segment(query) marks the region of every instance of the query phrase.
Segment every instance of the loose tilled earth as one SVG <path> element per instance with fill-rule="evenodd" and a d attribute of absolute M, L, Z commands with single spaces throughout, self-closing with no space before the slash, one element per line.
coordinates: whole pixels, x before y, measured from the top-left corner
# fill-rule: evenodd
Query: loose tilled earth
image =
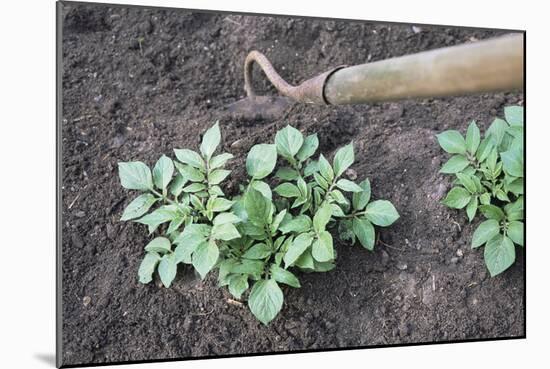
<path fill-rule="evenodd" d="M 519 250 L 516 264 L 497 278 L 490 278 L 484 263 L 482 250 L 472 250 L 469 243 L 480 218 L 469 224 L 464 213 L 448 209 L 439 203 L 450 186 L 450 178 L 437 172 L 448 156 L 439 148 L 434 135 L 448 129 L 464 130 L 473 118 L 484 128 L 510 104 L 523 104 L 523 94 L 513 93 L 340 107 L 294 106 L 278 121 L 232 118 L 223 107 L 244 97 L 242 67 L 246 54 L 254 48 L 265 53 L 284 77 L 295 84 L 339 64 L 357 64 L 492 37 L 506 32 L 437 27 L 216 14 L 182 11 L 77 5 L 68 3 L 63 8 L 62 210 L 63 296 L 63 364 L 73 364 L 205 356 L 524 336 L 524 254 Z M 247 309 L 227 302 L 230 293 L 217 287 L 214 273 L 201 282 L 188 267 L 181 267 L 172 289 L 161 287 L 158 280 L 146 285 L 138 284 L 137 271 L 149 238 L 144 225 L 119 221 L 123 208 L 137 195 L 120 187 L 117 170 L 118 161 L 142 160 L 151 165 L 164 153 L 172 156 L 173 148 L 197 148 L 203 131 L 219 118 L 222 131 L 223 149 L 236 155 L 229 165 L 234 170 L 225 188 L 228 193 L 236 193 L 238 184 L 245 180 L 244 159 L 252 144 L 273 141 L 275 131 L 290 123 L 305 133 L 318 132 L 321 151 L 331 156 L 337 148 L 353 140 L 356 148 L 355 172 L 372 180 L 373 197 L 392 200 L 402 217 L 391 227 L 378 230 L 380 237 L 373 252 L 338 242 L 337 269 L 327 273 L 299 274 L 302 289 L 284 288 L 285 302 L 280 315 L 267 327 L 260 324 Z M 256 70 L 257 86 L 268 94 L 276 94 Z"/>

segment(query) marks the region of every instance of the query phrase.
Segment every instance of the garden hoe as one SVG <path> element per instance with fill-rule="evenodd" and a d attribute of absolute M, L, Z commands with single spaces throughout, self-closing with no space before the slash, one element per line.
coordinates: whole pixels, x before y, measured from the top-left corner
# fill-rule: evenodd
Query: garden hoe
<path fill-rule="evenodd" d="M 268 59 L 259 51 L 251 51 L 246 58 L 244 66 L 245 89 L 247 97 L 228 106 L 229 112 L 233 115 L 251 119 L 261 118 L 268 119 L 277 119 L 295 102 L 325 105 L 357 104 L 388 101 L 412 98 L 429 98 L 491 92 L 518 90 L 523 88 L 523 70 L 524 41 L 522 34 L 509 34 L 501 37 L 418 53 L 355 66 L 338 66 L 306 81 L 297 86 L 290 85 L 278 74 Z M 255 93 L 252 83 L 252 68 L 255 61 L 259 65 L 269 80 L 282 96 L 260 96 Z"/>

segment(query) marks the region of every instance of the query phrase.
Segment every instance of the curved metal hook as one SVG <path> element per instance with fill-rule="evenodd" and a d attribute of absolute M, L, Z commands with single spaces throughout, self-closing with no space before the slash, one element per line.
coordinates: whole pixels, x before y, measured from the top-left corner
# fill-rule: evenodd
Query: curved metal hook
<path fill-rule="evenodd" d="M 347 66 L 339 66 L 310 79 L 305 81 L 297 86 L 290 85 L 280 76 L 266 56 L 259 52 L 254 50 L 249 53 L 245 60 L 244 68 L 245 90 L 249 98 L 257 97 L 252 85 L 252 70 L 254 62 L 258 64 L 268 79 L 281 94 L 299 102 L 326 105 L 330 104 L 325 97 L 324 90 L 326 82 L 331 74 Z"/>

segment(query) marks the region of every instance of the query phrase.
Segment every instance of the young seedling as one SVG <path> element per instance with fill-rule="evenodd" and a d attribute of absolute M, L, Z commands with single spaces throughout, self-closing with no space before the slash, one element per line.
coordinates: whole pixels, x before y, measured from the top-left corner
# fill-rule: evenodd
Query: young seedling
<path fill-rule="evenodd" d="M 199 153 L 186 149 L 174 150 L 178 162 L 174 163 L 164 155 L 156 165 L 152 175 L 146 165 L 139 162 L 119 164 L 121 182 L 124 187 L 145 192 L 126 207 L 122 220 L 131 220 L 148 225 L 150 233 L 160 233 L 145 248 L 146 254 L 139 270 L 139 280 L 143 283 L 150 282 L 156 269 L 164 286 L 169 287 L 176 275 L 178 263 L 191 264 L 203 279 L 213 268 L 218 270 L 218 285 L 225 286 L 236 299 L 241 299 L 248 290 L 248 305 L 253 315 L 265 325 L 273 320 L 282 308 L 284 297 L 280 284 L 296 288 L 301 286 L 295 271 L 325 272 L 335 268 L 336 253 L 331 229 L 338 230 L 341 239 L 354 243 L 356 238 L 364 248 L 372 250 L 375 243 L 374 225 L 389 226 L 400 217 L 392 204 L 385 200 L 371 201 L 370 183 L 367 178 L 359 184 L 341 177 L 354 161 L 353 143 L 338 150 L 331 164 L 321 153 L 317 160 L 312 159 L 320 143 L 315 134 L 304 137 L 301 132 L 289 125 L 276 133 L 275 144 L 259 144 L 252 147 L 246 158 L 246 171 L 250 178 L 247 183 L 241 185 L 241 192 L 230 200 L 225 198 L 220 184 L 231 172 L 221 168 L 233 156 L 228 153 L 212 156 L 220 142 L 220 131 L 217 123 L 205 133 Z M 274 173 L 279 156 L 286 163 Z M 153 212 L 144 216 L 155 203 L 159 205 Z M 276 182 L 276 187 L 272 190 L 270 183 Z"/>
<path fill-rule="evenodd" d="M 523 108 L 519 106 L 510 106 L 505 108 L 505 120 L 496 118 L 485 133 L 485 137 L 481 139 L 480 131 L 475 121 L 470 122 L 465 139 L 458 131 L 452 130 L 443 132 L 437 136 L 440 146 L 447 152 L 454 155 L 442 166 L 440 173 L 455 174 L 454 187 L 451 189 L 442 203 L 451 208 L 458 209 L 465 209 L 469 222 L 473 220 L 479 209 L 488 220 L 480 224 L 474 233 L 472 247 L 476 248 L 485 244 L 485 262 L 492 276 L 498 275 L 512 265 L 515 260 L 515 252 L 514 243 L 523 246 L 523 196 L 524 192 L 523 121 Z"/>

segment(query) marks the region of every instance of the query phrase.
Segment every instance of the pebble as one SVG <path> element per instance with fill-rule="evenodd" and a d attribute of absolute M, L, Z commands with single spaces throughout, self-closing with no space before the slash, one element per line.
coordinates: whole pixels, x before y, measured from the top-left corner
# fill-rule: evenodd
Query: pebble
<path fill-rule="evenodd" d="M 75 212 L 75 216 L 78 218 L 83 218 L 86 214 L 85 212 L 80 210 L 80 211 Z"/>
<path fill-rule="evenodd" d="M 237 149 L 244 148 L 242 147 L 246 144 L 246 140 L 244 139 L 239 139 L 235 141 L 231 144 L 231 146 L 232 148 Z"/>
<path fill-rule="evenodd" d="M 83 301 L 83 304 L 85 307 L 89 305 L 91 301 L 91 297 L 89 296 L 85 296 L 82 301 Z"/>
<path fill-rule="evenodd" d="M 349 179 L 353 181 L 357 179 L 357 172 L 355 170 L 351 169 L 347 169 L 345 173 L 345 174 Z"/>
<path fill-rule="evenodd" d="M 406 263 L 402 262 L 398 262 L 396 266 L 398 268 L 396 269 L 403 270 L 407 270 L 408 266 Z"/>
<path fill-rule="evenodd" d="M 456 255 L 461 258 L 463 257 L 463 253 L 462 249 L 458 249 L 456 252 Z"/>
<path fill-rule="evenodd" d="M 417 26 L 412 26 L 412 29 L 415 34 L 417 34 L 421 32 L 422 32 L 422 28 Z"/>
<path fill-rule="evenodd" d="M 452 257 L 450 260 L 451 264 L 457 264 L 459 259 L 457 258 L 459 257 Z"/>

